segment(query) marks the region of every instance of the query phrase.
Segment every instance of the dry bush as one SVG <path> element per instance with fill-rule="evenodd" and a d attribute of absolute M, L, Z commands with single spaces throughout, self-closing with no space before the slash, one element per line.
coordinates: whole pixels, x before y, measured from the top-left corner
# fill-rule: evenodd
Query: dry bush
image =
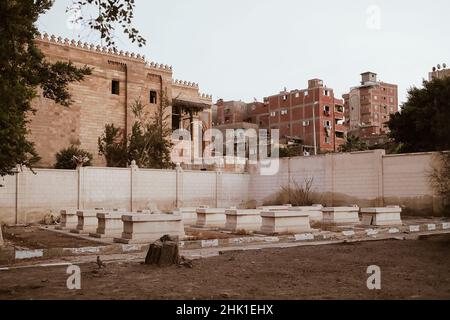
<path fill-rule="evenodd" d="M 278 205 L 291 204 L 294 206 L 311 206 L 313 203 L 313 193 L 312 191 L 314 182 L 314 178 L 305 178 L 302 186 L 296 181 L 293 180 L 288 186 L 283 186 L 280 191 L 277 192 L 273 199 L 265 202 L 264 205 L 268 206 L 273 205 Z"/>

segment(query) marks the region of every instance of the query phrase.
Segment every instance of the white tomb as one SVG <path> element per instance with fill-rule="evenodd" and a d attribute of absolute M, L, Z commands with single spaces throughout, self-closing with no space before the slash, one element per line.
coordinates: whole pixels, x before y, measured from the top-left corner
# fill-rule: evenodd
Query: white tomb
<path fill-rule="evenodd" d="M 183 207 L 174 209 L 173 213 L 181 216 L 184 224 L 189 226 L 191 225 L 195 225 L 197 221 L 197 209 L 200 208 L 207 208 L 202 206 L 203 207 Z"/>
<path fill-rule="evenodd" d="M 150 243 L 155 241 L 166 235 L 182 238 L 185 236 L 183 223 L 181 216 L 170 214 L 126 214 L 122 216 L 123 226 L 123 230 L 121 238 L 115 238 L 114 241 L 120 243 L 130 244 L 143 243 Z"/>
<path fill-rule="evenodd" d="M 369 226 L 402 226 L 401 214 L 402 210 L 400 206 L 388 206 L 390 207 L 372 208 L 365 208 L 361 209 L 362 217 L 362 224 Z"/>
<path fill-rule="evenodd" d="M 360 224 L 359 215 L 359 207 L 326 207 L 322 209 L 323 215 L 323 223 L 327 224 L 344 225 Z"/>
<path fill-rule="evenodd" d="M 262 221 L 261 232 L 264 234 L 275 234 L 294 233 L 298 233 L 311 232 L 310 220 L 309 215 L 303 212 L 299 211 L 265 211 L 261 213 Z"/>
<path fill-rule="evenodd" d="M 226 221 L 225 208 L 199 208 L 196 210 L 197 216 L 196 227 L 205 228 L 224 228 Z"/>
<path fill-rule="evenodd" d="M 95 233 L 98 225 L 97 212 L 101 211 L 99 210 L 94 209 L 96 210 L 78 210 L 77 213 L 78 223 L 75 229 L 70 230 L 71 233 L 84 234 Z"/>
<path fill-rule="evenodd" d="M 226 222 L 225 229 L 234 232 L 243 230 L 244 231 L 258 231 L 261 229 L 262 221 L 261 214 L 261 210 L 255 210 L 233 209 L 229 209 L 225 211 L 226 217 Z"/>
<path fill-rule="evenodd" d="M 128 213 L 124 212 L 120 212 L 114 211 L 112 212 L 98 212 L 97 215 L 98 225 L 97 229 L 95 233 L 90 233 L 90 237 L 101 238 L 111 238 L 120 237 L 123 231 L 123 225 L 122 216 Z"/>
<path fill-rule="evenodd" d="M 70 229 L 68 230 L 75 229 L 77 228 L 78 222 L 77 210 L 75 209 L 69 210 L 71 209 L 64 209 L 60 211 L 61 221 L 60 220 L 60 225 L 56 227 L 57 230 Z"/>
<path fill-rule="evenodd" d="M 323 206 L 319 204 L 311 206 L 292 207 L 290 209 L 289 207 L 289 211 L 299 211 L 304 213 L 305 214 L 309 215 L 310 218 L 310 222 L 322 222 L 323 220 L 323 211 L 322 213 Z"/>

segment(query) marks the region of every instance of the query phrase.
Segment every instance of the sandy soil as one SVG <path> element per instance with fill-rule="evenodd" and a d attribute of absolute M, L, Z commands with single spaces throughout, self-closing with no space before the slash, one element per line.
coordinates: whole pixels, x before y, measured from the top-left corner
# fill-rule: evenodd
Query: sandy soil
<path fill-rule="evenodd" d="M 50 231 L 39 229 L 39 226 L 27 226 L 25 227 L 5 227 L 3 235 L 5 240 L 8 240 L 12 245 L 32 249 L 61 248 L 72 248 L 91 247 L 102 246 L 103 244 L 99 242 L 86 240 Z"/>
<path fill-rule="evenodd" d="M 257 251 L 231 252 L 212 258 L 194 261 L 194 268 L 176 267 L 161 269 L 136 263 L 117 263 L 108 264 L 106 269 L 98 270 L 95 264 L 81 265 L 82 275 L 82 289 L 78 291 L 69 291 L 66 287 L 66 268 L 58 267 L 25 269 L 0 272 L 0 299 L 289 299 L 450 299 L 450 234 L 414 241 L 384 241 L 313 247 L 302 247 L 286 249 L 270 249 Z M 382 272 L 382 291 L 369 291 L 366 286 L 367 276 L 366 272 L 369 265 L 378 265 Z"/>

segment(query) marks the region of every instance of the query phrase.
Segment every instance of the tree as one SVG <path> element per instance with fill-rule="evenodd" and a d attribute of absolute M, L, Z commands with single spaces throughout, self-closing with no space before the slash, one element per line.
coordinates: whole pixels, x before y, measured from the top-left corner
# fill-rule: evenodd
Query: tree
<path fill-rule="evenodd" d="M 444 212 L 446 216 L 450 216 L 450 153 L 445 153 L 441 152 L 439 155 L 438 161 L 439 165 L 433 168 L 433 171 L 430 176 L 432 186 L 438 195 L 442 198 L 443 202 L 443 206 Z"/>
<path fill-rule="evenodd" d="M 408 91 L 408 98 L 402 109 L 401 113 L 397 113 L 393 115 L 388 123 L 390 131 L 390 137 L 401 144 L 401 152 L 418 152 L 439 151 L 450 150 L 450 77 L 442 79 L 435 79 L 431 81 L 424 81 L 421 89 L 414 87 Z"/>
<path fill-rule="evenodd" d="M 55 169 L 76 169 L 79 161 L 83 159 L 83 166 L 91 166 L 91 162 L 93 158 L 92 154 L 74 145 L 67 148 L 62 150 L 56 154 L 56 160 Z"/>
<path fill-rule="evenodd" d="M 172 131 L 169 125 L 170 114 L 168 110 L 170 107 L 170 102 L 164 90 L 160 94 L 160 103 L 153 113 L 149 113 L 146 108 L 139 99 L 135 101 L 132 107 L 132 111 L 136 119 L 128 136 L 121 134 L 122 129 L 116 127 L 112 124 L 107 125 L 103 134 L 99 139 L 99 154 L 105 157 L 108 166 L 113 167 L 125 167 L 134 160 L 139 167 L 146 168 L 162 169 L 171 168 L 173 165 L 171 161 L 171 149 L 173 145 L 171 139 L 171 135 Z"/>
<path fill-rule="evenodd" d="M 351 135 L 347 137 L 347 139 L 346 143 L 340 146 L 339 151 L 342 152 L 348 152 L 365 151 L 369 149 L 367 144 L 358 137 L 356 136 Z"/>
<path fill-rule="evenodd" d="M 39 32 L 35 24 L 39 17 L 47 12 L 55 2 L 51 0 L 12 0 L 8 1 L 2 0 L 0 4 L 0 139 L 0 176 L 12 174 L 16 165 L 24 165 L 30 167 L 38 161 L 39 157 L 32 142 L 27 139 L 29 116 L 35 112 L 31 105 L 31 101 L 39 94 L 54 101 L 68 108 L 72 102 L 68 87 L 70 83 L 83 80 L 85 76 L 91 74 L 91 69 L 85 67 L 77 68 L 70 62 L 58 62 L 53 64 L 46 62 L 44 56 L 34 43 L 34 39 L 39 36 Z M 140 45 L 145 44 L 145 39 L 139 36 L 138 31 L 130 26 L 133 16 L 134 0 L 88 0 L 86 1 L 72 1 L 82 6 L 89 5 L 98 7 L 98 17 L 88 24 L 91 29 L 99 31 L 102 38 L 106 39 L 108 46 L 114 46 L 113 33 L 115 24 L 119 23 L 132 42 L 136 42 Z"/>

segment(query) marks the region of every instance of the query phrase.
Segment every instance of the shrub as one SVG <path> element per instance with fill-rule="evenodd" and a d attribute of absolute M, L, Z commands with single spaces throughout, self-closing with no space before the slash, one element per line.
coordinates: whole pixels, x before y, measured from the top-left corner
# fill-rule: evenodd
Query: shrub
<path fill-rule="evenodd" d="M 450 216 L 450 153 L 441 153 L 439 157 L 439 166 L 433 168 L 433 171 L 430 176 L 431 183 L 434 189 L 438 196 L 442 198 L 444 213 L 446 216 Z"/>
<path fill-rule="evenodd" d="M 67 148 L 62 150 L 56 154 L 56 163 L 54 167 L 57 169 L 77 169 L 77 160 L 83 160 L 83 166 L 91 166 L 91 162 L 93 158 L 92 154 L 74 145 Z"/>
<path fill-rule="evenodd" d="M 297 181 L 292 181 L 289 185 L 281 187 L 281 189 L 275 195 L 273 199 L 264 203 L 264 205 L 278 205 L 291 204 L 294 206 L 311 206 L 313 203 L 313 194 L 312 190 L 314 181 L 314 178 L 304 178 L 304 184 L 300 185 Z"/>

